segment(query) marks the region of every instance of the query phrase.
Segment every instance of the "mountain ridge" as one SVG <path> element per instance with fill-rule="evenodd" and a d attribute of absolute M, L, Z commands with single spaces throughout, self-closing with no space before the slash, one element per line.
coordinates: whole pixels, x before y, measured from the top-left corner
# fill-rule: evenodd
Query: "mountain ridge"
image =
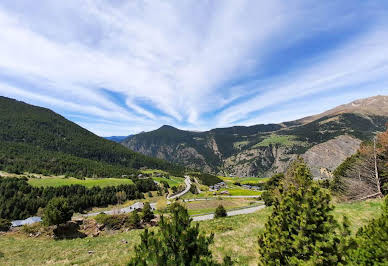
<path fill-rule="evenodd" d="M 261 124 L 249 126 L 237 126 L 226 128 L 219 128 L 201 132 L 185 131 L 169 126 L 173 131 L 166 133 L 163 126 L 156 130 L 135 135 L 120 142 L 125 146 L 141 153 L 212 173 L 227 175 L 249 176 L 268 175 L 282 171 L 287 167 L 289 162 L 299 155 L 305 155 L 306 161 L 315 162 L 320 160 L 309 158 L 314 152 L 306 153 L 315 146 L 319 145 L 317 149 L 325 150 L 329 147 L 333 148 L 333 140 L 337 139 L 335 143 L 346 148 L 346 153 L 338 150 L 330 156 L 338 155 L 341 160 L 345 156 L 350 156 L 359 146 L 359 142 L 370 139 L 377 131 L 383 131 L 388 120 L 388 96 L 378 96 L 361 99 L 334 108 L 317 115 L 278 124 Z M 322 158 L 322 167 L 310 164 L 315 176 L 322 177 L 329 175 L 335 166 L 341 162 L 336 163 L 330 157 L 326 151 L 326 158 Z M 328 165 L 330 169 L 326 169 Z"/>

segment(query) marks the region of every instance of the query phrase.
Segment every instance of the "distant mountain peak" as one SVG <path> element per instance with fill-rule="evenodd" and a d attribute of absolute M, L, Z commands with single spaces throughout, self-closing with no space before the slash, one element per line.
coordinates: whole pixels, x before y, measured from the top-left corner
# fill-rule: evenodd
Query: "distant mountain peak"
<path fill-rule="evenodd" d="M 155 131 L 178 131 L 179 129 L 174 127 L 170 125 L 164 125 L 162 126 Z"/>
<path fill-rule="evenodd" d="M 303 123 L 308 123 L 318 119 L 322 117 L 336 115 L 344 113 L 356 113 L 369 115 L 373 115 L 388 116 L 388 96 L 380 95 L 375 96 L 356 100 L 346 104 L 344 104 L 324 112 L 320 114 L 306 117 L 297 121 Z"/>

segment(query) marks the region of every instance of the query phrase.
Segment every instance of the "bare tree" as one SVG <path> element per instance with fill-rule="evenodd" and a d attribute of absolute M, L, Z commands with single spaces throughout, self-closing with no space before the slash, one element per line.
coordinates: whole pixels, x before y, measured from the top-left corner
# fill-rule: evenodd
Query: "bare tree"
<path fill-rule="evenodd" d="M 361 200 L 369 198 L 378 197 L 382 197 L 381 186 L 382 182 L 381 178 L 379 174 L 379 166 L 382 162 L 380 160 L 378 152 L 376 148 L 376 139 L 374 139 L 373 146 L 369 145 L 365 145 L 360 148 L 360 155 L 356 162 L 346 171 L 345 175 L 342 179 L 345 193 L 347 197 L 351 200 Z"/>

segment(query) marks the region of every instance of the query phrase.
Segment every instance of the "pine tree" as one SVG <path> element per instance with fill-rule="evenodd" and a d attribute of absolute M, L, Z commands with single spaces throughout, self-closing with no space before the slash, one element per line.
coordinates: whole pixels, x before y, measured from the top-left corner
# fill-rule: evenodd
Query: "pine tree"
<path fill-rule="evenodd" d="M 70 206 L 68 201 L 64 198 L 52 198 L 47 205 L 44 210 L 43 221 L 44 225 L 58 225 L 66 222 L 70 220 L 73 214 L 73 211 Z"/>
<path fill-rule="evenodd" d="M 259 236 L 259 251 L 261 264 L 268 265 L 299 265 L 306 262 L 316 265 L 335 265 L 343 262 L 344 258 L 343 251 L 341 244 L 341 235 L 335 232 L 339 225 L 334 219 L 331 213 L 333 209 L 330 203 L 330 195 L 313 182 L 311 174 L 308 168 L 300 158 L 289 168 L 284 179 L 280 184 L 278 190 L 278 196 L 273 198 L 273 211 L 265 226 L 265 232 Z"/>
<path fill-rule="evenodd" d="M 216 209 L 214 217 L 217 218 L 226 217 L 227 215 L 227 213 L 224 207 L 222 206 L 224 205 L 219 205 Z"/>
<path fill-rule="evenodd" d="M 156 265 L 160 266 L 169 265 L 218 265 L 212 259 L 212 255 L 209 249 L 209 245 L 213 242 L 214 235 L 204 236 L 199 234 L 199 225 L 191 226 L 191 219 L 186 209 L 177 203 L 170 205 L 171 218 L 161 217 L 160 226 L 159 230 L 150 232 L 147 228 L 141 236 L 141 243 L 135 249 L 135 257 L 132 258 L 128 265 Z"/>
<path fill-rule="evenodd" d="M 142 212 L 142 217 L 143 221 L 147 223 L 151 221 L 151 220 L 155 218 L 155 216 L 152 210 L 151 206 L 149 202 L 146 202 L 145 204 L 144 202 L 144 206 Z"/>
<path fill-rule="evenodd" d="M 129 220 L 129 224 L 126 225 L 129 226 L 133 228 L 140 228 L 140 224 L 141 220 L 139 215 L 137 211 L 135 209 L 130 215 L 128 219 Z"/>

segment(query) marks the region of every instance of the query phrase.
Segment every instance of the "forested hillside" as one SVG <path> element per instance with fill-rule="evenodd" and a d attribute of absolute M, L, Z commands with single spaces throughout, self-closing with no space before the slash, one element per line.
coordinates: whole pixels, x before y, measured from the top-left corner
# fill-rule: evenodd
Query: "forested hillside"
<path fill-rule="evenodd" d="M 162 160 L 148 157 L 125 148 L 121 145 L 97 136 L 83 128 L 48 109 L 42 108 L 4 97 L 0 97 L 0 169 L 23 172 L 23 171 L 61 174 L 108 177 L 132 173 L 136 169 L 143 167 L 180 172 L 182 168 Z"/>

